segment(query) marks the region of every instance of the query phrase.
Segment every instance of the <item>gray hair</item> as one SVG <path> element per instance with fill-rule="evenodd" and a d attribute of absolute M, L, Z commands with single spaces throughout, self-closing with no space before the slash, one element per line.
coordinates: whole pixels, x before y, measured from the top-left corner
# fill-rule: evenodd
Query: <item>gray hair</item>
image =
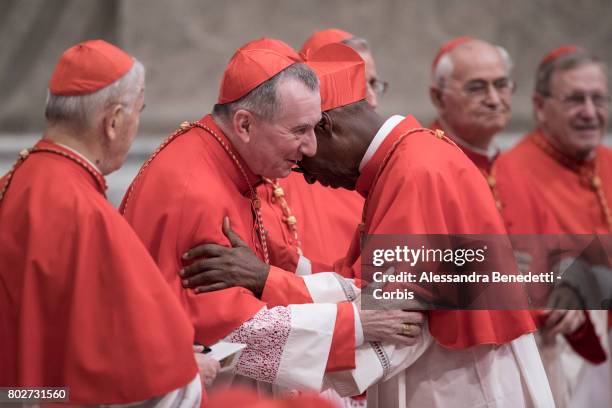
<path fill-rule="evenodd" d="M 551 93 L 551 81 L 554 73 L 558 71 L 566 71 L 588 64 L 598 64 L 604 67 L 603 62 L 597 57 L 584 50 L 578 50 L 578 51 L 567 54 L 543 63 L 538 68 L 536 73 L 535 86 L 534 88 L 535 92 L 543 96 L 549 96 Z"/>
<path fill-rule="evenodd" d="M 433 71 L 432 79 L 434 85 L 441 89 L 444 88 L 446 81 L 453 74 L 454 67 L 450 53 L 446 53 L 441 57 Z M 507 50 L 503 47 L 498 45 L 494 45 L 506 67 L 508 73 L 510 73 L 513 67 L 513 62 Z"/>
<path fill-rule="evenodd" d="M 132 106 L 139 94 L 144 83 L 145 69 L 143 65 L 135 59 L 132 68 L 120 78 L 109 85 L 97 91 L 90 94 L 71 96 L 56 95 L 48 91 L 45 107 L 45 117 L 50 122 L 69 122 L 75 124 L 80 127 L 86 127 L 91 126 L 95 115 L 103 111 L 110 106 L 114 104 L 121 104 L 129 114 Z"/>
<path fill-rule="evenodd" d="M 356 36 L 349 38 L 342 41 L 340 42 L 347 45 L 359 52 L 370 52 L 369 44 L 368 44 L 367 40 L 361 37 L 357 37 Z"/>
<path fill-rule="evenodd" d="M 269 122 L 275 119 L 282 107 L 277 96 L 277 88 L 280 81 L 286 79 L 293 79 L 298 81 L 311 91 L 319 92 L 319 82 L 315 73 L 306 64 L 300 63 L 295 63 L 286 68 L 271 78 L 261 84 L 239 99 L 235 101 L 227 103 L 214 105 L 213 110 L 213 116 L 223 122 L 227 122 L 238 110 L 245 110 Z"/>

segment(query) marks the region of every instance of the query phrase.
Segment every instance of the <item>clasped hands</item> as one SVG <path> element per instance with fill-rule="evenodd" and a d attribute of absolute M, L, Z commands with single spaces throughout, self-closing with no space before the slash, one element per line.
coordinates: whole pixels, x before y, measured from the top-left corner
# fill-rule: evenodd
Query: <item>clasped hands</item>
<path fill-rule="evenodd" d="M 182 256 L 185 261 L 193 261 L 189 265 L 181 269 L 179 273 L 182 280 L 183 287 L 192 289 L 197 293 L 203 293 L 235 287 L 242 287 L 251 291 L 256 297 L 261 298 L 269 272 L 269 265 L 260 260 L 253 251 L 231 228 L 229 217 L 224 217 L 222 225 L 222 232 L 229 240 L 231 247 L 214 244 L 202 244 L 191 249 Z M 404 346 L 416 345 L 421 334 L 424 320 L 424 313 L 416 311 L 394 310 L 359 310 L 359 316 L 364 335 L 365 341 L 385 341 Z"/>

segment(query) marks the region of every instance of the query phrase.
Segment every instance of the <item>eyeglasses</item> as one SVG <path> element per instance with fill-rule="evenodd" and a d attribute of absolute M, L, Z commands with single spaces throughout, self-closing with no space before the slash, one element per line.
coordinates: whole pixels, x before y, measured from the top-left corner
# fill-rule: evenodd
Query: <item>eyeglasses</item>
<path fill-rule="evenodd" d="M 612 97 L 608 94 L 601 93 L 597 92 L 589 93 L 576 92 L 566 96 L 556 96 L 551 94 L 545 95 L 546 97 L 558 100 L 569 108 L 575 108 L 583 106 L 590 99 L 593 105 L 598 108 L 606 108 L 610 104 Z"/>
<path fill-rule="evenodd" d="M 516 84 L 509 78 L 500 78 L 490 82 L 479 79 L 470 81 L 463 86 L 463 92 L 469 97 L 473 99 L 483 99 L 489 95 L 489 87 L 492 86 L 501 97 L 506 97 L 512 94 L 516 88 Z"/>
<path fill-rule="evenodd" d="M 383 95 L 388 89 L 389 85 L 387 81 L 381 80 L 377 78 L 371 78 L 368 83 L 372 90 L 376 93 L 380 95 Z"/>

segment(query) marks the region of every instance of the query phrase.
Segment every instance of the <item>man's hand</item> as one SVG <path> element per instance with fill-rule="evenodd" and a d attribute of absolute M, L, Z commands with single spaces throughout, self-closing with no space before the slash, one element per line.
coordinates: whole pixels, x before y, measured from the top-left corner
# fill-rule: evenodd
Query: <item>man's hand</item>
<path fill-rule="evenodd" d="M 581 310 L 548 310 L 545 314 L 547 317 L 544 327 L 542 328 L 543 332 L 544 341 L 548 343 L 554 342 L 556 334 L 562 334 L 566 335 L 574 333 L 577 330 L 583 325 L 586 319 L 585 311 Z"/>
<path fill-rule="evenodd" d="M 204 244 L 191 249 L 182 258 L 186 260 L 198 259 L 190 265 L 182 269 L 179 273 L 183 280 L 183 287 L 194 289 L 196 293 L 215 291 L 237 286 L 246 288 L 260 298 L 269 272 L 269 266 L 259 259 L 248 245 L 231 229 L 229 218 L 224 216 L 222 231 L 231 243 L 231 248 L 215 244 Z"/>
<path fill-rule="evenodd" d="M 562 284 L 554 288 L 549 296 L 548 303 L 549 310 L 545 311 L 546 321 L 542 329 L 544 341 L 548 343 L 554 342 L 556 334 L 562 334 L 566 335 L 572 333 L 582 326 L 586 319 L 585 311 L 581 310 L 583 306 L 582 300 L 576 291 L 572 287 Z"/>
<path fill-rule="evenodd" d="M 416 344 L 422 331 L 422 325 L 424 321 L 424 314 L 421 312 L 415 312 L 399 310 L 360 310 L 359 312 L 365 340 L 368 341 L 385 341 L 403 346 L 411 346 Z"/>
<path fill-rule="evenodd" d="M 208 387 L 212 384 L 218 373 L 220 369 L 220 365 L 218 361 L 210 357 L 203 353 L 204 347 L 200 345 L 194 345 L 194 353 L 196 362 L 199 370 L 200 378 L 204 386 Z"/>

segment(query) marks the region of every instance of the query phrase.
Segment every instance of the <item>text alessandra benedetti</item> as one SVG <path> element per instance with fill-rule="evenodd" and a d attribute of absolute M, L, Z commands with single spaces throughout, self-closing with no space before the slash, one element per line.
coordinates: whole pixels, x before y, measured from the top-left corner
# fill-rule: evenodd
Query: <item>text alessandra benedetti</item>
<path fill-rule="evenodd" d="M 490 273 L 480 273 L 444 274 L 429 272 L 416 273 L 410 272 L 403 272 L 392 274 L 381 272 L 375 272 L 373 275 L 373 281 L 381 283 L 479 283 L 552 283 L 556 280 L 554 272 L 542 273 L 537 274 L 530 272 L 523 274 L 507 274 L 494 271 Z"/>

